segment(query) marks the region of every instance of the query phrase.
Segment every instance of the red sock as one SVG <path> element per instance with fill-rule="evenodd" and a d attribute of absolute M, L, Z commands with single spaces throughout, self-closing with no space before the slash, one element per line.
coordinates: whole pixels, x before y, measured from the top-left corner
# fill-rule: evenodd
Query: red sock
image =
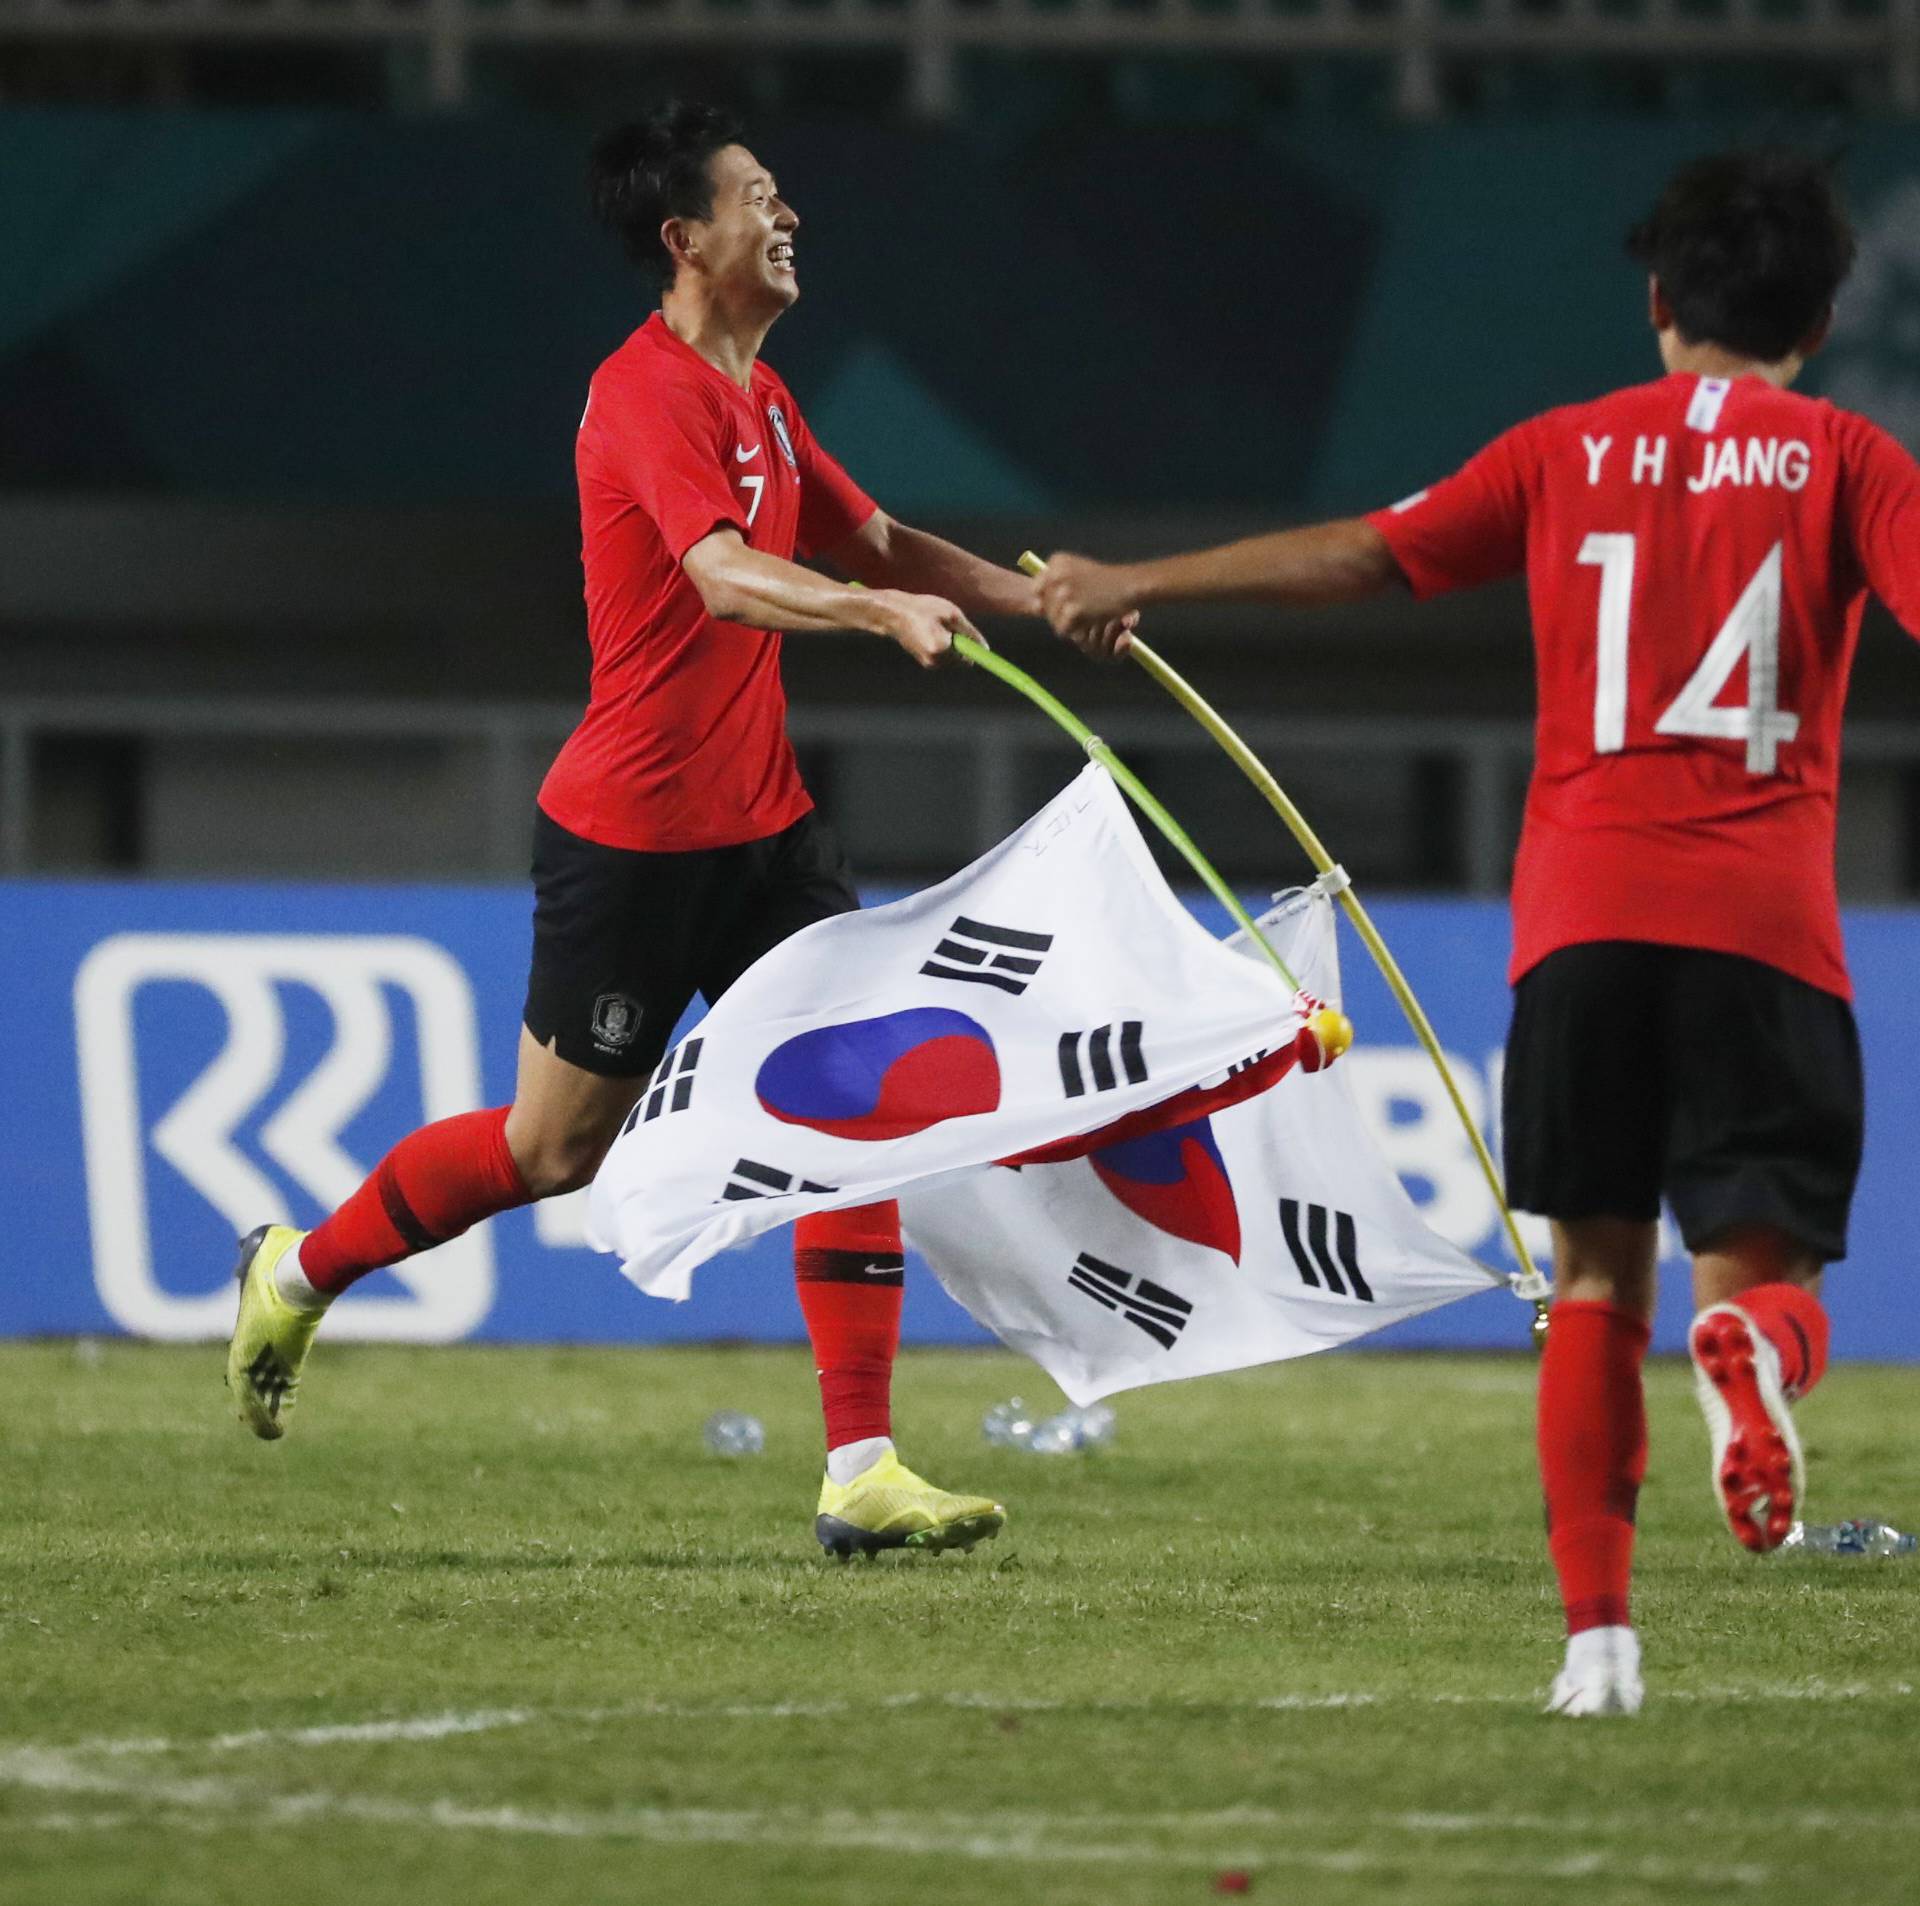
<path fill-rule="evenodd" d="M 484 1218 L 529 1202 L 531 1197 L 505 1140 L 506 1107 L 459 1115 L 423 1127 L 400 1141 L 345 1203 L 306 1238 L 300 1246 L 300 1271 L 316 1290 L 336 1294 L 366 1274 L 456 1237 Z"/>
<path fill-rule="evenodd" d="M 1819 1298 L 1800 1284 L 1778 1281 L 1751 1288 L 1734 1300 L 1773 1346 L 1780 1358 L 1783 1384 L 1790 1400 L 1804 1397 L 1819 1383 L 1827 1368 L 1830 1331 L 1829 1319 Z"/>
<path fill-rule="evenodd" d="M 902 1251 L 897 1206 L 891 1202 L 808 1216 L 795 1226 L 795 1261 L 797 1292 L 815 1355 L 829 1450 L 869 1438 L 890 1436 L 891 1373 L 898 1345 L 903 1292 Z"/>
<path fill-rule="evenodd" d="M 1593 1627 L 1629 1624 L 1628 1599 L 1637 1497 L 1647 1462 L 1647 1436 L 1641 1370 L 1650 1337 L 1649 1324 L 1609 1303 L 1565 1300 L 1554 1304 L 1540 1374 L 1538 1416 L 1539 1459 L 1546 1502 L 1550 1549 L 1559 1581 L 1570 1636 Z"/>

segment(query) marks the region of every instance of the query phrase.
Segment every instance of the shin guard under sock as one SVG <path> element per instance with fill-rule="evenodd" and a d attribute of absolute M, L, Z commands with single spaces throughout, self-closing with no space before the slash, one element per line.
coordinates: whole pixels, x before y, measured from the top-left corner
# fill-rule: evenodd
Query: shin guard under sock
<path fill-rule="evenodd" d="M 1558 1578 L 1570 1636 L 1594 1627 L 1629 1625 L 1628 1602 L 1637 1497 L 1648 1459 L 1642 1370 L 1651 1330 L 1639 1317 L 1605 1302 L 1573 1301 L 1555 1303 L 1540 1372 L 1538 1420 L 1539 1459 L 1547 1512 L 1549 1545 Z"/>
<path fill-rule="evenodd" d="M 532 1200 L 505 1140 L 506 1107 L 459 1115 L 425 1126 L 400 1141 L 345 1203 L 300 1243 L 298 1268 L 315 1291 L 334 1296 L 364 1275 L 456 1237 L 481 1220 Z"/>
<path fill-rule="evenodd" d="M 816 1361 L 829 1451 L 849 1443 L 890 1436 L 891 1373 L 898 1345 L 904 1278 L 897 1206 L 891 1202 L 810 1216 L 797 1222 L 795 1237 L 796 1288 Z"/>
<path fill-rule="evenodd" d="M 1783 1386 L 1789 1399 L 1798 1401 L 1816 1386 L 1827 1368 L 1830 1327 L 1828 1316 L 1819 1298 L 1804 1286 L 1784 1280 L 1753 1287 L 1732 1300 L 1744 1311 L 1776 1351 L 1780 1360 Z"/>

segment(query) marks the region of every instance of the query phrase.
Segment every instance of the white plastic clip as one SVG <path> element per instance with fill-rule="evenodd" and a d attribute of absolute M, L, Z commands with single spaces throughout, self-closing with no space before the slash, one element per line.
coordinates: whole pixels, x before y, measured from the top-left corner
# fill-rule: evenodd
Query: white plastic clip
<path fill-rule="evenodd" d="M 1350 888 L 1353 882 L 1345 867 L 1337 864 L 1320 875 L 1309 885 L 1306 891 L 1322 895 L 1330 900 L 1338 894 Z"/>

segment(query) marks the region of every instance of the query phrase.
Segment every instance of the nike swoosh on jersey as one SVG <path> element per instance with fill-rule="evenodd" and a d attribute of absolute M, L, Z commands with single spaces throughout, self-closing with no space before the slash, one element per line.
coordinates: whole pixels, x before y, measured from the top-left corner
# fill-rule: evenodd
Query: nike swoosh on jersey
<path fill-rule="evenodd" d="M 759 455 L 763 447 L 757 445 L 750 449 L 742 448 L 736 448 L 735 455 L 737 461 L 743 463 L 748 462 Z"/>

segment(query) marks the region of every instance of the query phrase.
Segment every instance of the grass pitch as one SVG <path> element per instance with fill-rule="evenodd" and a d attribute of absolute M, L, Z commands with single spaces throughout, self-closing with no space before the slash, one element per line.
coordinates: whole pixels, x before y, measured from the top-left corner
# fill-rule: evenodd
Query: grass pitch
<path fill-rule="evenodd" d="M 827 1565 L 811 1540 L 818 1434 L 807 1359 L 793 1351 L 367 1350 L 321 1344 L 288 1441 L 260 1446 L 226 1418 L 218 1351 L 57 1345 L 0 1347 L 0 1901 L 158 1906 L 645 1901 L 1133 1905 L 1239 1890 L 1273 1901 L 1562 1902 L 1910 1900 L 1920 1865 L 1914 1762 L 1920 1564 L 1744 1556 L 1716 1523 L 1684 1370 L 1653 1368 L 1654 1468 L 1643 1501 L 1639 1615 L 1647 1645 L 1650 1706 L 1637 1721 L 1557 1723 L 1536 1712 L 1560 1651 L 1531 1460 L 1529 1361 L 1338 1356 L 1122 1398 L 1116 1448 L 1092 1459 L 1039 1459 L 982 1445 L 978 1417 L 1006 1393 L 1049 1394 L 1037 1371 L 1004 1355 L 908 1354 L 897 1381 L 902 1452 L 936 1478 L 1003 1497 L 1010 1529 L 972 1555 Z M 1913 1511 L 1911 1451 L 1920 1373 L 1844 1368 L 1804 1410 L 1817 1514 Z M 717 1407 L 748 1407 L 768 1423 L 767 1454 L 729 1462 L 704 1452 L 699 1425 Z"/>

